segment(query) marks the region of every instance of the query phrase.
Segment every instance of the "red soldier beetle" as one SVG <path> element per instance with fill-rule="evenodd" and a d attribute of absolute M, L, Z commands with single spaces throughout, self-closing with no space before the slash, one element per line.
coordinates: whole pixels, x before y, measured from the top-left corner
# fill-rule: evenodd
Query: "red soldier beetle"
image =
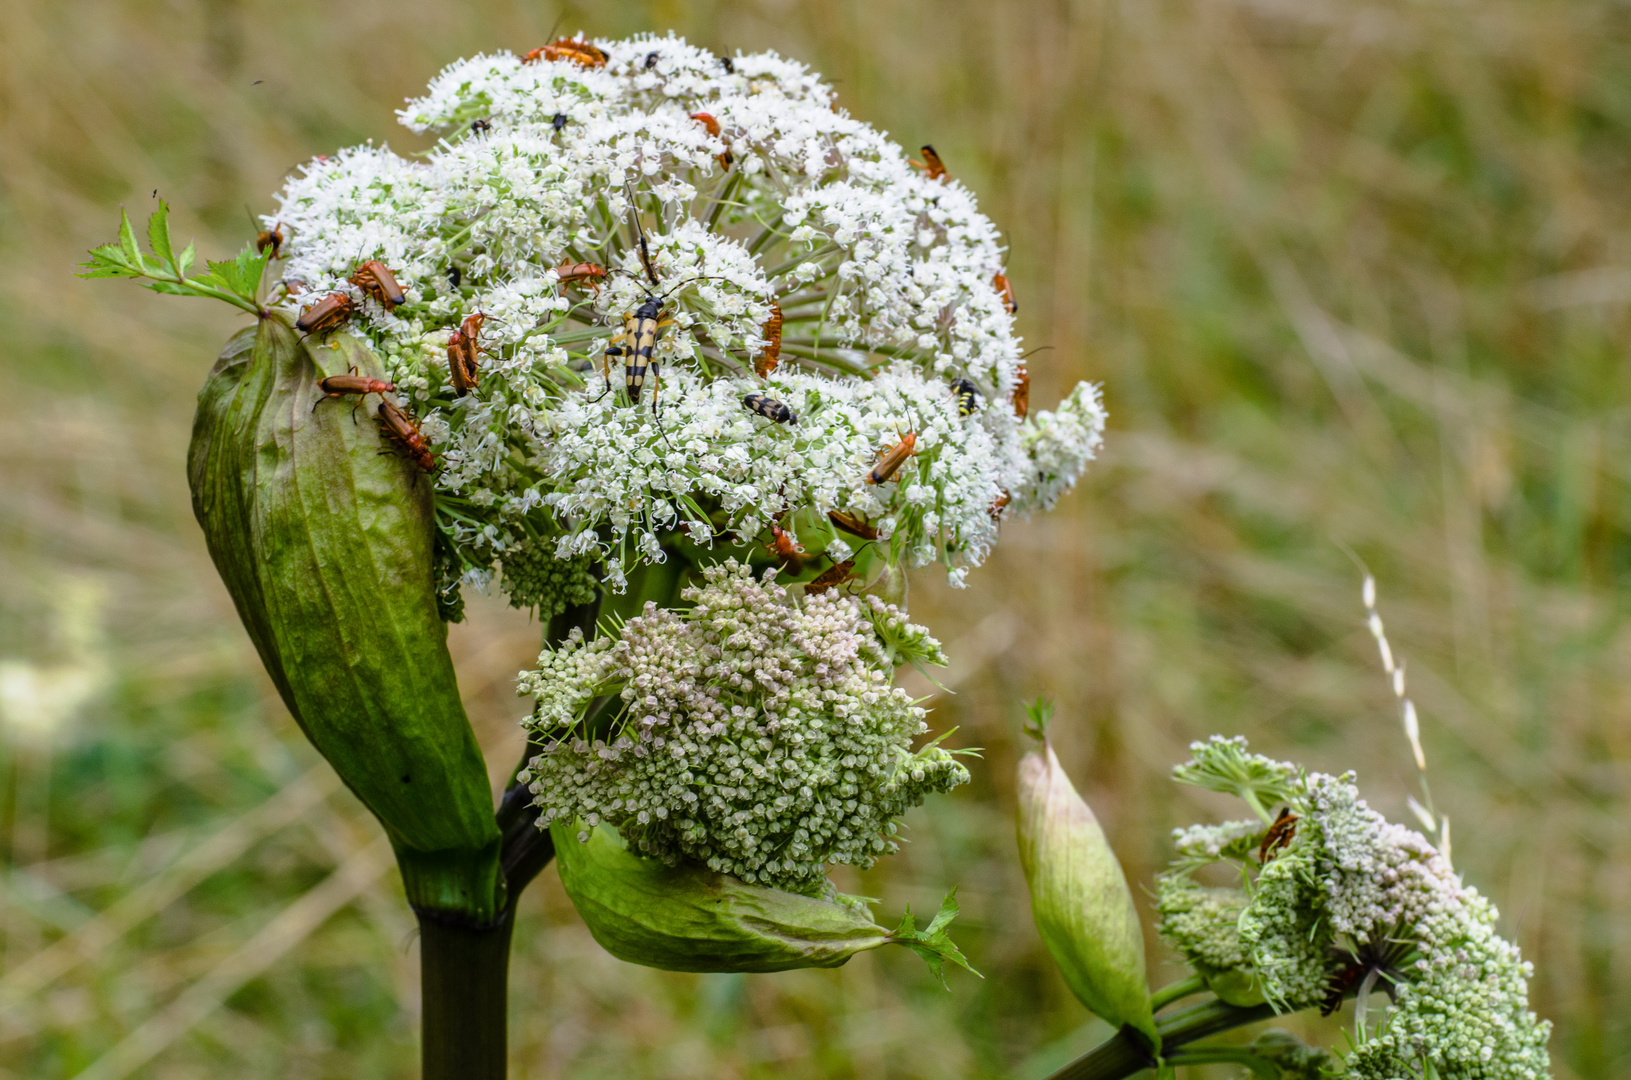
<path fill-rule="evenodd" d="M 1028 416 L 1029 375 L 1027 367 L 1022 363 L 1016 369 L 1016 381 L 1011 400 L 1016 417 L 1023 420 Z"/>
<path fill-rule="evenodd" d="M 1295 834 L 1298 816 L 1290 811 L 1289 807 L 1282 807 L 1277 817 L 1267 831 L 1259 849 L 1259 862 L 1264 865 L 1273 858 L 1276 852 L 1290 844 Z"/>
<path fill-rule="evenodd" d="M 604 67 L 608 59 L 607 54 L 587 41 L 565 38 L 560 38 L 549 44 L 529 51 L 523 57 L 523 63 L 535 63 L 541 60 L 559 61 L 569 60 L 587 68 Z"/>
<path fill-rule="evenodd" d="M 436 463 L 428 443 L 412 420 L 390 401 L 386 400 L 380 404 L 377 414 L 383 435 L 400 444 L 411 459 L 425 472 L 435 472 Z"/>
<path fill-rule="evenodd" d="M 348 281 L 377 301 L 388 311 L 405 302 L 406 297 L 393 272 L 380 260 L 368 260 L 358 266 Z"/>
<path fill-rule="evenodd" d="M 591 287 L 598 288 L 598 284 L 606 277 L 607 271 L 600 265 L 584 262 L 585 263 L 564 264 L 553 269 L 560 285 L 566 285 L 587 282 Z"/>
<path fill-rule="evenodd" d="M 999 520 L 1004 509 L 1011 502 L 1011 494 L 1005 489 L 999 489 L 999 495 L 994 501 L 989 512 L 993 520 Z"/>
<path fill-rule="evenodd" d="M 352 297 L 344 293 L 334 292 L 303 311 L 295 323 L 296 329 L 308 335 L 326 333 L 343 324 L 356 311 L 357 303 Z"/>
<path fill-rule="evenodd" d="M 912 165 L 925 171 L 929 180 L 944 180 L 949 178 L 949 172 L 945 167 L 942 160 L 931 145 L 925 144 L 919 149 L 923 158 L 923 162 L 909 161 Z"/>
<path fill-rule="evenodd" d="M 852 515 L 836 510 L 828 510 L 828 517 L 838 528 L 869 541 L 877 540 L 879 536 L 878 531 L 862 520 Z"/>
<path fill-rule="evenodd" d="M 464 397 L 479 384 L 478 355 L 483 350 L 479 342 L 480 329 L 488 316 L 479 311 L 466 317 L 460 327 L 452 332 L 447 345 L 447 353 L 452 384 L 458 396 Z"/>
<path fill-rule="evenodd" d="M 867 475 L 865 479 L 867 484 L 878 484 L 888 481 L 915 452 L 915 443 L 916 437 L 914 432 L 907 432 L 896 446 L 888 450 Z"/>
<path fill-rule="evenodd" d="M 721 136 L 721 126 L 714 116 L 705 112 L 689 113 L 689 118 L 701 123 L 710 136 L 717 138 Z M 715 157 L 726 171 L 731 167 L 734 159 L 728 147 L 724 152 Z"/>
<path fill-rule="evenodd" d="M 281 248 L 287 239 L 284 233 L 285 226 L 281 221 L 272 229 L 264 229 L 249 208 L 245 205 L 246 212 L 256 233 L 256 239 L 255 244 L 257 253 L 264 253 L 269 246 L 272 250 L 272 259 L 277 259 L 281 257 Z"/>
<path fill-rule="evenodd" d="M 806 595 L 817 595 L 836 585 L 841 584 L 854 576 L 854 559 L 836 563 L 807 584 L 804 590 Z"/>
<path fill-rule="evenodd" d="M 1004 274 L 996 273 L 993 279 L 993 284 L 997 292 L 1001 295 L 1005 309 L 1011 315 L 1017 314 L 1018 307 L 1014 292 L 1010 282 Z"/>
<path fill-rule="evenodd" d="M 772 302 L 770 306 L 770 317 L 764 325 L 762 333 L 767 343 L 760 355 L 754 359 L 755 373 L 763 379 L 778 365 L 783 332 L 783 314 L 778 304 Z"/>
<path fill-rule="evenodd" d="M 269 246 L 272 251 L 271 258 L 276 259 L 281 258 L 281 247 L 287 241 L 284 232 L 284 226 L 281 222 L 271 230 L 257 230 L 256 246 L 257 252 L 264 252 Z"/>
<path fill-rule="evenodd" d="M 770 525 L 772 541 L 767 547 L 781 562 L 786 570 L 795 575 L 801 572 L 803 564 L 802 556 L 803 550 L 781 526 L 773 521 Z"/>
<path fill-rule="evenodd" d="M 382 381 L 359 375 L 357 368 L 353 367 L 348 374 L 327 377 L 319 381 L 318 385 L 323 395 L 314 403 L 313 410 L 325 400 L 348 395 L 359 395 L 359 405 L 362 398 L 369 394 L 383 394 L 395 391 L 394 382 Z"/>

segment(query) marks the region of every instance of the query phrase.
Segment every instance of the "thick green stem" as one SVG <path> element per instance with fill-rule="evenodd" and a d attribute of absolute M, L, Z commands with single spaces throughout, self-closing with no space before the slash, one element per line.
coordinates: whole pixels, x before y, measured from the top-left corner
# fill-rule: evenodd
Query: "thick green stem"
<path fill-rule="evenodd" d="M 1170 1054 L 1181 1046 L 1233 1028 L 1271 1018 L 1277 1014 L 1269 1004 L 1241 1008 L 1215 1000 L 1188 1008 L 1158 1020 L 1157 1026 L 1162 1038 L 1163 1052 Z M 1124 1029 L 1103 1044 L 1054 1073 L 1048 1080 L 1123 1080 L 1156 1065 L 1140 1036 L 1128 1029 Z"/>
<path fill-rule="evenodd" d="M 428 912 L 418 913 L 421 933 L 422 1019 L 422 1080 L 504 1080 L 506 1075 L 507 977 L 514 909 L 510 904 L 494 923 L 479 926 L 443 920 Z"/>
<path fill-rule="evenodd" d="M 1153 1011 L 1158 1012 L 1173 1002 L 1183 998 L 1206 990 L 1205 980 L 1197 974 L 1186 979 L 1169 984 L 1151 993 L 1151 1006 Z"/>
<path fill-rule="evenodd" d="M 507 970 L 516 906 L 524 889 L 553 858 L 554 847 L 549 833 L 536 827 L 537 813 L 525 788 L 512 782 L 505 792 L 496 815 L 502 838 L 500 862 L 507 894 L 498 919 L 486 925 L 451 922 L 421 912 L 422 1080 L 504 1080 L 506 1074 Z M 570 609 L 551 622 L 550 641 L 562 641 L 572 627 L 592 629 L 599 602 Z"/>

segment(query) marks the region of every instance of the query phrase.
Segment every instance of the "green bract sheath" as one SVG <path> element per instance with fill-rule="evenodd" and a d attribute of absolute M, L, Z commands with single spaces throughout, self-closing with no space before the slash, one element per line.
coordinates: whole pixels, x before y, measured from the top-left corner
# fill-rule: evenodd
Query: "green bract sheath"
<path fill-rule="evenodd" d="M 1091 808 L 1080 798 L 1048 744 L 1041 751 L 1028 753 L 1020 762 L 1018 790 L 1018 839 L 1020 856 L 1031 894 L 1034 919 L 1043 940 L 1071 990 L 1086 1007 L 1114 1026 L 1131 1025 L 1160 1048 L 1146 985 L 1144 944 L 1138 916 L 1122 870 Z"/>
<path fill-rule="evenodd" d="M 317 380 L 355 368 L 363 375 L 383 378 L 377 357 L 346 334 L 302 339 L 276 314 L 231 339 L 201 390 L 188 461 L 193 504 L 213 558 L 273 682 L 307 737 L 383 824 L 395 848 L 410 902 L 417 908 L 481 922 L 492 920 L 503 898 L 497 858 L 500 838 L 483 761 L 464 711 L 434 597 L 432 492 L 427 478 L 411 463 L 386 450 L 371 417 L 378 399 L 370 398 L 353 414 L 354 397 L 319 402 Z"/>
<path fill-rule="evenodd" d="M 862 905 L 849 906 L 743 882 L 733 877 L 693 865 L 670 866 L 628 851 L 619 833 L 605 824 L 590 830 L 587 842 L 578 841 L 579 828 L 558 822 L 551 827 L 559 873 L 565 889 L 596 941 L 613 955 L 625 961 L 668 970 L 699 972 L 771 972 L 798 968 L 839 966 L 858 953 L 893 941 L 890 931 L 872 922 Z"/>

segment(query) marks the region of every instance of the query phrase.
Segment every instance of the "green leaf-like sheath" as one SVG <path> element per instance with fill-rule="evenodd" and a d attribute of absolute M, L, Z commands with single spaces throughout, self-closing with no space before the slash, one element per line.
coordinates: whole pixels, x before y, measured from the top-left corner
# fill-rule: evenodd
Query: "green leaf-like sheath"
<path fill-rule="evenodd" d="M 353 413 L 354 398 L 318 402 L 317 380 L 355 367 L 370 377 L 383 378 L 377 357 L 346 334 L 303 340 L 277 315 L 231 339 L 200 392 L 188 463 L 194 507 L 215 563 L 271 678 L 306 735 L 387 829 L 414 908 L 480 923 L 492 920 L 504 900 L 498 857 L 500 837 L 483 760 L 463 708 L 434 595 L 432 494 L 427 476 L 385 447 L 371 418 L 374 398 Z"/>
<path fill-rule="evenodd" d="M 1033 919 L 1043 940 L 1070 989 L 1085 1006 L 1115 1027 L 1132 1026 L 1160 1049 L 1146 982 L 1144 943 L 1137 912 L 1122 869 L 1090 807 L 1080 798 L 1050 747 L 1045 744 L 1040 752 L 1027 753 L 1019 765 L 1018 802 L 1019 854 L 1032 898 Z"/>
<path fill-rule="evenodd" d="M 578 841 L 579 827 L 558 822 L 550 827 L 563 887 L 598 943 L 618 959 L 660 969 L 694 972 L 772 972 L 799 968 L 841 966 L 854 954 L 892 942 L 890 931 L 872 922 L 860 904 L 846 905 L 749 884 L 699 866 L 670 866 L 628 851 L 619 833 L 604 824 L 589 831 L 587 842 Z"/>

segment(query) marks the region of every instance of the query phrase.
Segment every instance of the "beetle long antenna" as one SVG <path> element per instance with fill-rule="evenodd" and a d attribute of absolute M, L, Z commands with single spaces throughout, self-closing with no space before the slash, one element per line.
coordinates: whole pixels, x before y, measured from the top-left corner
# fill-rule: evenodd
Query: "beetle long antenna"
<path fill-rule="evenodd" d="M 631 182 L 626 179 L 625 184 L 631 219 L 637 231 L 637 240 L 641 261 L 648 279 L 653 287 L 657 287 L 659 283 L 651 263 L 647 238 L 640 220 L 637 201 Z"/>

